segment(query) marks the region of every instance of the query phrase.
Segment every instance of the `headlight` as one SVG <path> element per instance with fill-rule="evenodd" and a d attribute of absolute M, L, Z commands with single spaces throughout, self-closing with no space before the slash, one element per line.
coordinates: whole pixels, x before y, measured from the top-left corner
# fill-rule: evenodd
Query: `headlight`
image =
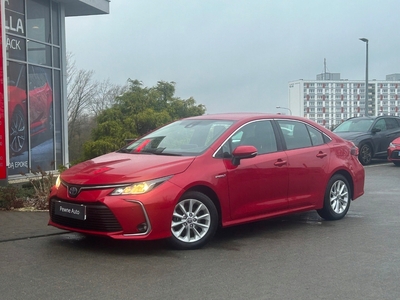
<path fill-rule="evenodd" d="M 61 183 L 60 175 L 58 175 L 58 176 L 55 183 L 55 187 L 58 189 Z"/>
<path fill-rule="evenodd" d="M 150 191 L 158 186 L 172 177 L 173 176 L 169 176 L 165 177 L 152 180 L 134 183 L 130 185 L 123 187 L 116 188 L 110 195 L 132 195 L 143 194 Z"/>
<path fill-rule="evenodd" d="M 395 143 L 391 142 L 389 145 L 390 148 L 395 148 L 400 146 L 400 144 L 399 143 Z"/>

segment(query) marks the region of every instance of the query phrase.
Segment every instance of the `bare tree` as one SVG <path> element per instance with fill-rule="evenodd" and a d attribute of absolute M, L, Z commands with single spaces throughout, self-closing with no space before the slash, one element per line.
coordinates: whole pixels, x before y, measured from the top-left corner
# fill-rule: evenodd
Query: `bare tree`
<path fill-rule="evenodd" d="M 91 130 L 95 125 L 95 117 L 103 110 L 112 106 L 115 102 L 115 98 L 127 89 L 117 85 L 113 85 L 107 80 L 100 83 L 93 79 L 94 71 L 81 70 L 76 68 L 72 53 L 67 53 L 67 88 L 68 128 L 69 150 L 69 154 L 71 161 L 75 161 L 79 159 L 81 155 L 82 147 L 83 143 L 90 139 Z"/>
<path fill-rule="evenodd" d="M 123 86 L 115 85 L 110 83 L 109 78 L 99 84 L 97 87 L 97 92 L 93 97 L 91 103 L 91 109 L 90 107 L 91 112 L 94 116 L 98 116 L 99 113 L 110 107 L 115 104 L 116 98 L 121 95 L 127 90 L 127 86 Z"/>

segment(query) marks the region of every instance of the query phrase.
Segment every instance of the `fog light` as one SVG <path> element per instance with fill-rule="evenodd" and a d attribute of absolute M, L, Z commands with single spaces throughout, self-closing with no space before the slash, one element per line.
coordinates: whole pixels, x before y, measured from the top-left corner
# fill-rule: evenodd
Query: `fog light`
<path fill-rule="evenodd" d="M 142 223 L 137 226 L 137 230 L 141 233 L 143 233 L 147 231 L 148 230 L 148 226 L 146 222 Z"/>

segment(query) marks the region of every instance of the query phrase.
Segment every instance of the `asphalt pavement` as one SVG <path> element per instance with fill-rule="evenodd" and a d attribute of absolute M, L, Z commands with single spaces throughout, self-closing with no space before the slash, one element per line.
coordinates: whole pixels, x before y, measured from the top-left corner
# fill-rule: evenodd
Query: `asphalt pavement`
<path fill-rule="evenodd" d="M 66 232 L 51 226 L 48 226 L 49 215 L 49 211 L 0 211 L 0 242 L 32 238 L 53 235 L 58 234 Z"/>

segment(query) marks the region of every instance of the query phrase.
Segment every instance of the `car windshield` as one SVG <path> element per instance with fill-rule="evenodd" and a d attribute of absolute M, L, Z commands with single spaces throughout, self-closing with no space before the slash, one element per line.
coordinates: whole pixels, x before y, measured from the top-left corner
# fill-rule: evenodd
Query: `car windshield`
<path fill-rule="evenodd" d="M 173 155 L 198 155 L 204 151 L 227 129 L 235 122 L 228 120 L 203 120 L 187 119 L 185 120 L 177 121 L 161 128 L 135 141 L 121 149 L 117 152 L 140 154 L 150 154 Z"/>
<path fill-rule="evenodd" d="M 371 127 L 374 120 L 372 119 L 349 119 L 342 123 L 336 128 L 332 131 L 335 132 L 368 132 Z"/>

